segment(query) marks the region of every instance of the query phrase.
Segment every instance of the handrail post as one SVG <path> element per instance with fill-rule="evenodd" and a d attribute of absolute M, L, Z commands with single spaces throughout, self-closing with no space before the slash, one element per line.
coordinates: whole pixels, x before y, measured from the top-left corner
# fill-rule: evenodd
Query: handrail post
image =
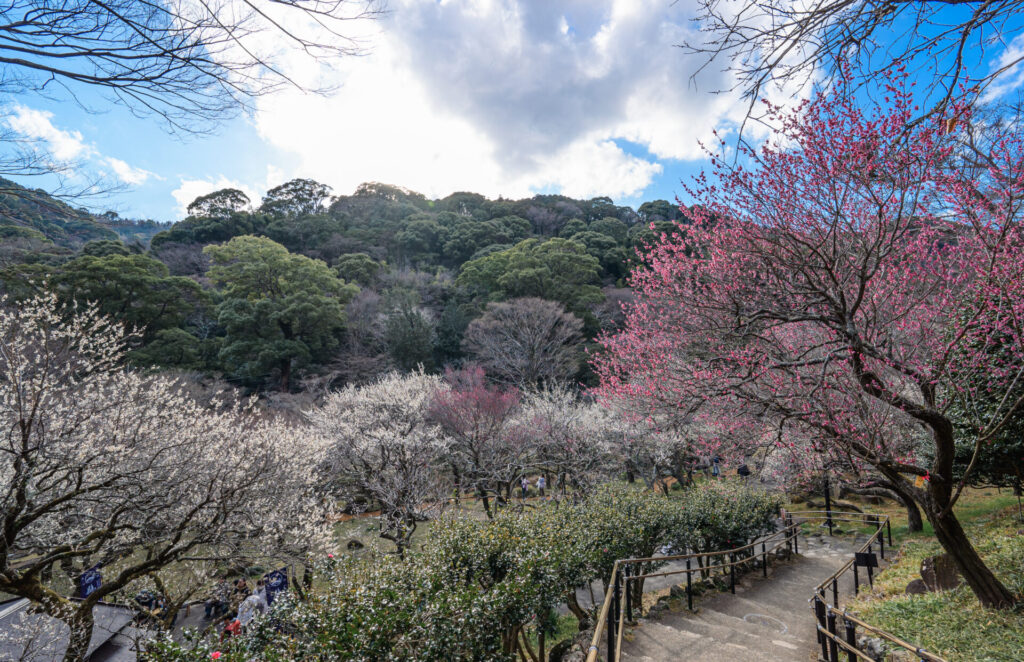
<path fill-rule="evenodd" d="M 879 527 L 877 534 L 880 550 L 880 556 L 883 561 L 885 558 L 885 537 L 881 533 L 881 528 Z"/>
<path fill-rule="evenodd" d="M 829 531 L 829 535 L 833 536 L 833 526 L 831 502 L 831 491 L 827 474 L 824 474 L 823 479 L 823 486 L 827 523 Z"/>
<path fill-rule="evenodd" d="M 838 577 L 834 577 L 832 582 L 833 598 L 833 602 L 834 606 L 838 607 L 839 603 L 838 598 Z"/>
<path fill-rule="evenodd" d="M 836 639 L 837 635 L 836 620 L 836 615 L 833 611 L 829 611 L 827 618 L 827 628 L 830 635 L 829 640 L 829 660 L 832 662 L 840 662 Z"/>
<path fill-rule="evenodd" d="M 692 580 L 691 573 L 691 558 L 686 558 L 686 578 L 687 584 L 686 591 L 688 608 L 691 612 L 693 608 Z"/>
<path fill-rule="evenodd" d="M 618 570 L 617 566 L 613 566 L 613 575 L 612 586 L 608 588 L 612 590 L 613 597 L 607 613 L 607 621 L 606 625 L 607 635 L 607 645 L 608 649 L 607 660 L 610 662 L 614 660 L 617 618 L 615 612 L 615 607 L 618 585 Z"/>
<path fill-rule="evenodd" d="M 612 612 L 613 610 L 609 608 L 607 616 L 606 630 L 607 634 L 607 649 L 608 647 L 607 659 L 610 661 L 614 659 L 615 640 L 614 625 L 614 621 Z"/>
<path fill-rule="evenodd" d="M 625 598 L 626 620 L 631 623 L 633 622 L 632 606 L 631 575 L 630 565 L 624 568 L 624 582 Z"/>
<path fill-rule="evenodd" d="M 729 555 L 730 561 L 729 569 L 730 573 L 730 589 L 732 594 L 735 594 L 735 554 L 731 551 Z"/>
<path fill-rule="evenodd" d="M 854 582 L 854 588 L 853 593 L 855 597 L 858 595 L 859 589 L 859 579 L 858 566 L 855 559 L 853 566 Z"/>
<path fill-rule="evenodd" d="M 799 544 L 798 540 L 799 532 L 799 526 L 795 526 L 792 531 L 792 537 L 794 546 L 794 550 L 795 554 L 799 554 Z"/>
<path fill-rule="evenodd" d="M 891 548 L 893 545 L 892 541 L 891 524 L 891 518 L 887 517 L 886 524 L 888 537 L 888 541 Z"/>
<path fill-rule="evenodd" d="M 618 630 L 622 609 L 622 581 L 623 575 L 620 567 L 620 571 L 616 576 L 616 582 L 614 588 L 614 619 L 616 630 L 616 637 L 619 635 Z"/>
<path fill-rule="evenodd" d="M 606 618 L 607 648 L 608 648 L 607 659 L 610 661 L 614 659 L 615 638 L 614 627 L 613 608 L 609 608 Z"/>
<path fill-rule="evenodd" d="M 846 643 L 853 649 L 857 649 L 856 638 L 856 626 L 848 619 L 844 618 L 846 638 Z M 852 650 L 848 650 L 848 662 L 858 662 L 858 655 Z"/>
<path fill-rule="evenodd" d="M 824 602 L 820 595 L 816 594 L 814 598 L 814 607 L 816 618 L 818 625 L 816 629 L 818 640 L 821 646 L 821 658 L 828 661 L 827 637 L 823 634 L 822 630 L 826 628 L 826 611 Z"/>
<path fill-rule="evenodd" d="M 766 551 L 766 543 L 762 541 L 762 557 L 763 575 L 766 579 L 768 575 L 767 571 L 767 567 L 768 559 Z"/>

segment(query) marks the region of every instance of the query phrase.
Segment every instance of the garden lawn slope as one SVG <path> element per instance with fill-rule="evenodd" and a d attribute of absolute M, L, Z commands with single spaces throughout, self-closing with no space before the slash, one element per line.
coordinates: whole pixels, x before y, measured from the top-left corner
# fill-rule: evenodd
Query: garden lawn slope
<path fill-rule="evenodd" d="M 951 591 L 921 595 L 904 595 L 907 584 L 919 576 L 921 560 L 943 552 L 935 538 L 917 538 L 904 542 L 898 561 L 881 574 L 875 584 L 873 593 L 851 603 L 850 608 L 868 622 L 916 644 L 951 661 L 966 662 L 1001 662 L 1024 659 L 1024 610 L 992 610 L 982 608 L 965 584 Z M 964 517 L 967 533 L 988 565 L 1016 596 L 1024 596 L 1024 525 L 1018 518 L 1017 506 L 996 509 L 974 508 L 974 518 Z M 991 503 L 995 505 L 1009 501 L 1004 497 L 996 497 Z"/>

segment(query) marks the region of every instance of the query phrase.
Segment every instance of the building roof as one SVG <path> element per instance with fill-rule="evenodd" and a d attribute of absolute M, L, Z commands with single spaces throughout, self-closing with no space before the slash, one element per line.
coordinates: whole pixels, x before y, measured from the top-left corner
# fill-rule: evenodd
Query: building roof
<path fill-rule="evenodd" d="M 61 662 L 69 642 L 69 627 L 61 621 L 31 609 L 28 599 L 16 599 L 0 603 L 0 660 L 17 660 L 27 662 Z M 92 636 L 86 655 L 87 659 L 132 621 L 134 614 L 131 609 L 117 605 L 98 603 L 93 609 L 94 621 Z"/>

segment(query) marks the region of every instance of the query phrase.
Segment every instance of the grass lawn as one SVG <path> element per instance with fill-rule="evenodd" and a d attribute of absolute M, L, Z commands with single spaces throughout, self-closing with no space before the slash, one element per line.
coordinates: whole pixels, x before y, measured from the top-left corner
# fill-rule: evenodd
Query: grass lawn
<path fill-rule="evenodd" d="M 923 558 L 943 552 L 926 521 L 924 532 L 907 533 L 902 508 L 883 506 L 872 509 L 894 515 L 893 540 L 900 547 L 899 559 L 876 578 L 873 592 L 850 602 L 849 608 L 869 622 L 951 661 L 982 662 L 1024 660 L 1024 605 L 1012 610 L 983 610 L 966 585 L 951 591 L 915 596 L 904 595 L 907 584 L 918 576 Z M 1006 492 L 999 494 L 994 490 L 976 490 L 965 494 L 955 509 L 970 538 L 988 565 L 1015 594 L 1024 597 L 1024 523 L 1019 522 L 1016 498 Z"/>

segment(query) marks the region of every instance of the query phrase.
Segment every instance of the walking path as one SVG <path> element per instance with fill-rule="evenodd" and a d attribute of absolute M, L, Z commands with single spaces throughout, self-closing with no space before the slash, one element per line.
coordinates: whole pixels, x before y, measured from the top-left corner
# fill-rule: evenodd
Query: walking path
<path fill-rule="evenodd" d="M 826 536 L 812 536 L 799 542 L 801 553 L 788 562 L 777 562 L 765 580 L 759 572 L 750 573 L 736 584 L 736 596 L 728 592 L 711 594 L 699 600 L 693 613 L 685 610 L 663 612 L 655 619 L 642 619 L 623 643 L 622 659 L 634 662 L 657 662 L 691 660 L 705 662 L 803 662 L 816 659 L 817 650 L 815 622 L 807 602 L 815 587 L 853 556 L 853 543 Z"/>

